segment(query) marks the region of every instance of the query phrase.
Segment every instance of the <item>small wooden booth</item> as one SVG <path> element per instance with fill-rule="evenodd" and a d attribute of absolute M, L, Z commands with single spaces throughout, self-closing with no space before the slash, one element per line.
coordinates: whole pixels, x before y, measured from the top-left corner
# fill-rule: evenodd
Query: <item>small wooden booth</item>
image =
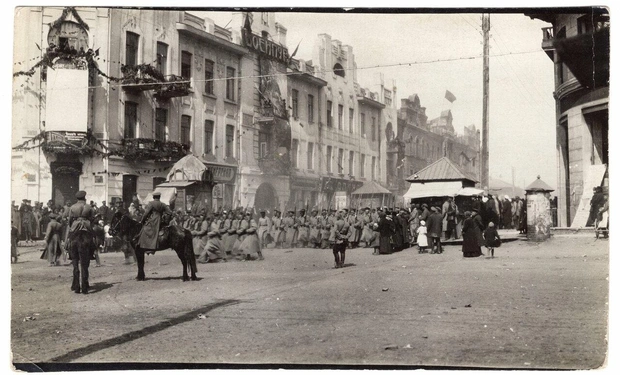
<path fill-rule="evenodd" d="M 164 183 L 157 185 L 155 190 L 162 194 L 160 200 L 165 203 L 170 205 L 173 210 L 182 210 L 187 213 L 194 214 L 203 211 L 209 214 L 212 210 L 212 194 L 214 183 L 212 172 L 199 159 L 192 155 L 187 155 L 178 161 L 170 170 Z M 144 201 L 146 203 L 152 200 L 152 193 L 149 193 Z"/>
<path fill-rule="evenodd" d="M 394 196 L 390 191 L 374 181 L 366 181 L 362 186 L 351 193 L 352 208 L 358 208 L 369 207 L 374 208 L 387 206 L 392 207 L 394 203 Z"/>

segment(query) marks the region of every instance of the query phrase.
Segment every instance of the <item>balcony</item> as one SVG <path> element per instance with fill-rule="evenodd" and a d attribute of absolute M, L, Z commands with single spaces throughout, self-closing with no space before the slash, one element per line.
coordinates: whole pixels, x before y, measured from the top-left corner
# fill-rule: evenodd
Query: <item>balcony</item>
<path fill-rule="evenodd" d="M 192 91 L 191 90 L 191 84 L 190 80 L 180 76 L 170 75 L 163 84 L 159 84 L 156 90 L 155 96 L 159 99 L 169 99 L 175 97 L 181 97 L 189 95 Z"/>
<path fill-rule="evenodd" d="M 131 139 L 123 139 L 121 146 L 111 153 L 114 155 L 120 156 L 128 160 L 153 160 L 158 161 L 163 160 L 176 161 L 187 155 L 190 147 L 176 142 L 144 138 L 133 138 Z"/>
<path fill-rule="evenodd" d="M 276 154 L 257 159 L 258 165 L 262 173 L 262 174 L 275 176 L 280 175 L 288 175 L 291 170 L 291 163 L 287 155 L 281 157 Z"/>
<path fill-rule="evenodd" d="M 541 48 L 546 51 L 554 49 L 553 44 L 554 36 L 554 32 L 553 27 L 544 27 L 543 29 L 542 27 L 543 39 Z"/>
<path fill-rule="evenodd" d="M 136 93 L 158 89 L 162 83 L 166 81 L 162 73 L 149 64 L 134 65 L 136 66 L 124 65 L 121 68 L 121 72 L 123 76 L 121 83 L 125 91 Z"/>

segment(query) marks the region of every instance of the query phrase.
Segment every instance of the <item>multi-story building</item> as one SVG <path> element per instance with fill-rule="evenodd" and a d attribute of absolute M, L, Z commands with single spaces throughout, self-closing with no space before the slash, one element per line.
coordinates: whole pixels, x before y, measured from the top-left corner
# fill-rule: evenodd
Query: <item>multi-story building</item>
<path fill-rule="evenodd" d="M 43 147 L 13 151 L 13 197 L 42 201 L 52 199 L 57 205 L 73 199 L 78 189 L 88 190 L 88 198 L 97 202 L 121 199 L 128 204 L 134 192 L 143 198 L 163 181 L 173 163 L 189 152 L 200 158 L 211 171 L 209 183 L 214 184 L 213 206 L 232 205 L 236 193 L 239 146 L 238 141 L 241 96 L 238 77 L 241 73 L 241 58 L 248 50 L 233 42 L 231 32 L 183 11 L 161 11 L 132 9 L 29 7 L 16 12 L 16 23 L 27 22 L 30 28 L 17 28 L 15 59 L 20 62 L 37 55 L 51 62 L 35 75 L 15 77 L 13 143 L 17 145 L 40 134 Z M 27 189 L 20 188 L 25 180 Z"/>
<path fill-rule="evenodd" d="M 389 144 L 387 153 L 388 165 L 388 189 L 398 197 L 402 197 L 410 186 L 404 179 L 443 157 L 447 157 L 463 171 L 479 179 L 480 173 L 480 131 L 476 129 L 475 125 L 465 126 L 463 135 L 455 134 L 451 110 L 442 111 L 439 117 L 428 121 L 425 107 L 421 106 L 419 95 L 415 94 L 401 100 L 398 116 L 398 127 L 394 138 Z"/>
<path fill-rule="evenodd" d="M 593 187 L 601 185 L 608 191 L 608 116 L 609 94 L 609 18 L 608 9 L 602 8 L 592 8 L 590 13 L 575 14 L 545 13 L 529 14 L 530 17 L 549 22 L 553 26 L 543 28 L 542 48 L 555 64 L 556 133 L 556 145 L 558 161 L 558 226 L 585 226 L 589 212 L 589 205 Z"/>
<path fill-rule="evenodd" d="M 135 193 L 142 199 L 164 180 L 175 161 L 190 152 L 211 171 L 203 177 L 213 192 L 200 203 L 212 208 L 244 206 L 265 208 L 342 207 L 350 204 L 350 193 L 371 179 L 386 185 L 386 146 L 397 120 L 395 84 L 386 84 L 382 75 L 371 91 L 358 84 L 354 49 L 324 34 L 318 36 L 311 62 L 289 56 L 286 41 L 287 28 L 276 22 L 274 12 L 235 12 L 229 30 L 183 11 L 164 11 L 136 9 L 33 7 L 17 11 L 16 22 L 26 22 L 35 28 L 16 30 L 15 61 L 36 63 L 33 55 L 44 61 L 43 74 L 15 76 L 13 145 L 28 143 L 13 151 L 13 197 L 42 201 L 53 199 L 58 205 L 73 199 L 75 191 L 83 188 L 95 202 L 122 200 L 128 204 Z M 28 149 L 39 140 L 44 147 Z"/>

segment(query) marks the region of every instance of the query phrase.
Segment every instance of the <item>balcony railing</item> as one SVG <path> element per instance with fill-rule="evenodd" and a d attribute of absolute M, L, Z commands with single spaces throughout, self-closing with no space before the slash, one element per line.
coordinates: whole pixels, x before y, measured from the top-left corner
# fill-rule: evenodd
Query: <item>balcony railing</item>
<path fill-rule="evenodd" d="M 121 82 L 124 90 L 131 92 L 140 92 L 158 89 L 161 85 L 162 82 L 165 82 L 165 77 L 154 67 L 148 64 L 142 64 L 138 65 L 124 65 L 120 68 L 123 75 Z"/>
<path fill-rule="evenodd" d="M 180 76 L 172 75 L 167 77 L 165 83 L 159 85 L 155 94 L 158 98 L 167 99 L 175 97 L 180 97 L 189 95 L 191 92 L 191 84 L 190 80 Z"/>
<path fill-rule="evenodd" d="M 173 160 L 175 161 L 187 155 L 189 150 L 189 146 L 175 142 L 144 138 L 123 139 L 121 146 L 114 151 L 113 154 L 129 160 Z"/>

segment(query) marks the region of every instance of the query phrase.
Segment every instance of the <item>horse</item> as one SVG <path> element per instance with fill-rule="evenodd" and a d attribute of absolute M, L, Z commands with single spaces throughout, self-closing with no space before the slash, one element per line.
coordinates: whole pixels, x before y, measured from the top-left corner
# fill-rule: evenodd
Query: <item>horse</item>
<path fill-rule="evenodd" d="M 169 249 L 173 249 L 181 261 L 183 266 L 183 281 L 190 281 L 188 271 L 191 271 L 191 280 L 198 280 L 196 275 L 197 269 L 196 261 L 193 249 L 191 232 L 183 227 L 176 225 L 171 225 L 166 227 L 162 226 L 166 235 L 160 238 L 158 249 L 153 250 L 140 248 L 138 241 L 139 235 L 143 225 L 129 216 L 121 212 L 116 212 L 113 217 L 110 224 L 109 234 L 113 236 L 122 235 L 130 239 L 130 242 L 134 249 L 138 266 L 138 273 L 136 280 L 141 281 L 145 280 L 144 266 L 145 252 L 158 251 Z"/>

